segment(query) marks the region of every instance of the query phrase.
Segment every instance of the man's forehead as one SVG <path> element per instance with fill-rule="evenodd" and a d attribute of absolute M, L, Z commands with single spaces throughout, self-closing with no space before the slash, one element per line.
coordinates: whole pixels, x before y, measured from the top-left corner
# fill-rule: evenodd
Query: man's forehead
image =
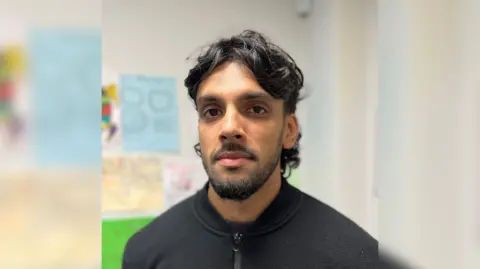
<path fill-rule="evenodd" d="M 236 100 L 241 99 L 245 100 L 260 99 L 272 99 L 271 95 L 263 89 L 251 72 L 244 66 L 233 62 L 224 64 L 216 68 L 200 85 L 197 95 L 197 102 L 208 100 Z"/>

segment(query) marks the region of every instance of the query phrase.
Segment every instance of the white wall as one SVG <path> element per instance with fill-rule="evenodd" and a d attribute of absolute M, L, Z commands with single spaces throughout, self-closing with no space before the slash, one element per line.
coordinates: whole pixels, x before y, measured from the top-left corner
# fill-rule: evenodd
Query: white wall
<path fill-rule="evenodd" d="M 312 90 L 311 95 L 307 101 L 307 118 L 309 122 L 305 129 L 306 133 L 305 142 L 308 147 L 304 148 L 304 181 L 309 193 L 334 207 L 352 219 L 365 229 L 375 236 L 375 208 L 373 192 L 373 154 L 375 134 L 375 116 L 378 72 L 376 53 L 376 2 L 372 0 L 358 1 L 341 0 L 337 1 L 319 0 L 315 2 L 313 14 L 308 18 L 310 53 L 312 58 L 311 76 L 307 78 Z"/>
<path fill-rule="evenodd" d="M 473 4 L 468 8 L 467 1 L 439 1 L 417 1 L 379 1 L 379 49 L 380 57 L 379 116 L 378 157 L 375 163 L 381 185 L 380 191 L 379 236 L 382 241 L 427 268 L 472 268 L 472 255 L 474 230 L 467 224 L 474 213 L 472 194 L 468 189 L 474 187 L 473 182 L 479 178 L 475 173 L 477 135 L 474 108 L 479 105 L 475 99 L 473 84 L 478 78 L 478 50 L 471 45 L 478 41 L 478 25 L 474 27 Z"/>
<path fill-rule="evenodd" d="M 308 69 L 308 55 L 304 41 L 307 37 L 306 23 L 296 15 L 293 0 L 247 0 L 243 1 L 225 0 L 204 0 L 200 1 L 186 0 L 166 0 L 162 1 L 146 0 L 105 0 L 103 6 L 102 22 L 103 36 L 103 56 L 104 63 L 117 72 L 123 73 L 146 74 L 169 76 L 176 78 L 179 97 L 181 128 L 181 154 L 185 156 L 194 156 L 193 145 L 197 143 L 196 118 L 192 104 L 183 85 L 183 81 L 194 62 L 185 60 L 188 56 L 196 52 L 201 47 L 219 38 L 239 33 L 245 29 L 253 29 L 264 33 L 290 53 L 302 68 Z"/>
<path fill-rule="evenodd" d="M 39 27 L 45 26 L 54 27 L 101 27 L 102 19 L 102 0 L 89 0 L 70 2 L 62 0 L 47 0 L 43 1 L 25 0 L 17 1 L 0 1 L 0 11 L 1 19 L 7 18 L 11 18 L 17 22 L 28 23 L 32 26 Z"/>
<path fill-rule="evenodd" d="M 308 191 L 337 208 L 380 239 L 383 245 L 427 268 L 477 268 L 473 264 L 478 261 L 478 245 L 475 241 L 474 218 L 475 214 L 474 187 L 478 178 L 478 119 L 479 95 L 478 80 L 480 72 L 478 48 L 480 23 L 474 14 L 479 2 L 474 0 L 415 1 L 380 1 L 316 0 L 313 15 L 308 19 L 312 52 L 312 75 L 309 79 L 314 91 L 308 103 L 307 117 L 315 124 L 308 124 L 306 132 L 305 169 Z M 379 200 L 375 197 L 372 188 L 374 182 L 378 184 Z"/>

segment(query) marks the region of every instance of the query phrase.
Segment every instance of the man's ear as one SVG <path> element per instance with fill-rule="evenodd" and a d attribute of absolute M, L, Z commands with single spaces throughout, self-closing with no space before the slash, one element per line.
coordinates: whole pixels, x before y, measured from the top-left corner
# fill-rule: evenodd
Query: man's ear
<path fill-rule="evenodd" d="M 293 112 L 292 114 L 288 114 L 286 117 L 284 129 L 283 146 L 283 148 L 288 149 L 289 149 L 293 148 L 296 144 L 298 135 L 299 135 L 299 125 L 298 120 L 295 114 Z"/>

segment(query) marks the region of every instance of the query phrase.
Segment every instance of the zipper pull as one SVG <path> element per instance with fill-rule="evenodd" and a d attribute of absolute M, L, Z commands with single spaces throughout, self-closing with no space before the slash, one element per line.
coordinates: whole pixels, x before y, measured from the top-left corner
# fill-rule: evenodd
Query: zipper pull
<path fill-rule="evenodd" d="M 233 241 L 235 246 L 239 246 L 241 243 L 241 242 L 243 235 L 240 233 L 234 233 L 233 236 Z"/>
<path fill-rule="evenodd" d="M 233 243 L 234 265 L 234 269 L 241 269 L 241 257 L 240 246 L 242 239 L 243 235 L 240 233 L 234 233 L 233 236 Z"/>

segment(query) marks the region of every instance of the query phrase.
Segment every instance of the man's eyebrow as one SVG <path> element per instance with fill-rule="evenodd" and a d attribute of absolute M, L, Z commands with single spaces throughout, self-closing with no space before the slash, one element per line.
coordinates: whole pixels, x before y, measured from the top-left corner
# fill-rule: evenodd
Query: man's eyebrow
<path fill-rule="evenodd" d="M 214 102 L 219 102 L 220 100 L 219 98 L 213 95 L 204 95 L 199 97 L 198 96 L 197 103 Z"/>
<path fill-rule="evenodd" d="M 243 94 L 238 97 L 239 100 L 246 100 L 265 99 L 269 99 L 273 98 L 266 92 L 260 91 L 256 91 L 254 92 L 248 92 Z M 219 103 L 223 102 L 221 98 L 214 95 L 207 94 L 205 95 L 199 96 L 196 102 L 197 104 L 200 103 L 211 103 L 215 102 Z"/>
<path fill-rule="evenodd" d="M 240 99 L 247 100 L 262 99 L 266 98 L 270 99 L 271 97 L 268 93 L 261 91 L 263 92 L 257 91 L 259 92 L 249 92 L 241 95 L 240 98 Z"/>

